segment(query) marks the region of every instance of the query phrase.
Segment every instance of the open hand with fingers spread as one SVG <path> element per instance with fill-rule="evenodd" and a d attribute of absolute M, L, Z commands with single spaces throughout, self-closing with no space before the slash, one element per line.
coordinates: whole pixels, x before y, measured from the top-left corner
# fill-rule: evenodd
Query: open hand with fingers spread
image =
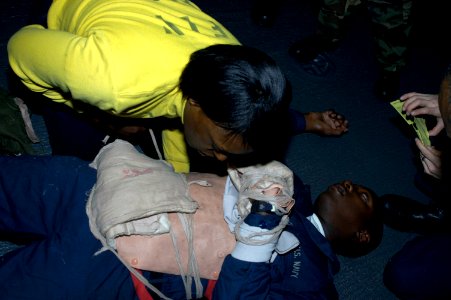
<path fill-rule="evenodd" d="M 305 132 L 315 133 L 321 135 L 338 136 L 343 134 L 348 131 L 348 122 L 344 116 L 338 113 L 333 110 L 328 110 L 321 112 L 310 112 L 305 114 L 306 126 Z"/>

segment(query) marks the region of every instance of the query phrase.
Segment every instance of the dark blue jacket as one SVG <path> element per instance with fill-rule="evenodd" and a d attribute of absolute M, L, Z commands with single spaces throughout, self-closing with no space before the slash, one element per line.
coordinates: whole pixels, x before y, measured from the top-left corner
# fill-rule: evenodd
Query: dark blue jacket
<path fill-rule="evenodd" d="M 101 243 L 91 234 L 85 209 L 87 194 L 96 180 L 96 171 L 88 166 L 88 162 L 72 157 L 8 157 L 0 156 L 0 238 L 19 238 L 27 244 L 0 257 L 0 281 L 1 299 L 136 299 L 137 295 L 129 271 L 110 251 L 92 255 L 101 248 Z M 333 282 L 333 276 L 338 270 L 338 262 L 327 241 L 302 214 L 311 215 L 310 191 L 299 179 L 295 178 L 296 205 L 287 228 L 298 237 L 301 247 L 284 255 L 279 255 L 272 264 L 243 262 L 227 256 L 214 292 L 217 299 L 335 299 L 337 295 Z M 174 299 L 186 299 L 181 276 L 149 272 L 145 272 L 145 276 L 165 295 Z M 207 287 L 207 281 L 203 279 L 203 286 Z"/>
<path fill-rule="evenodd" d="M 307 299 L 311 300 L 318 299 L 338 299 L 338 295 L 333 282 L 333 277 L 339 270 L 339 262 L 329 243 L 305 216 L 312 215 L 312 204 L 309 187 L 303 184 L 299 178 L 295 178 L 295 193 L 296 203 L 295 208 L 290 218 L 290 223 L 286 229 L 296 235 L 300 242 L 300 246 L 286 254 L 278 256 L 272 264 L 264 263 L 251 263 L 238 260 L 229 255 L 224 262 L 219 278 L 214 291 L 214 299 Z"/>

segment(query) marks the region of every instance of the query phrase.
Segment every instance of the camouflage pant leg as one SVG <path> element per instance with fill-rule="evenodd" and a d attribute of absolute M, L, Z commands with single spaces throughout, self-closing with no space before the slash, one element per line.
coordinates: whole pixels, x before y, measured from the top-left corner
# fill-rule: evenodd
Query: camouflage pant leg
<path fill-rule="evenodd" d="M 382 70 L 394 72 L 400 69 L 406 65 L 408 45 L 408 40 L 412 26 L 411 22 L 412 0 L 368 0 L 368 9 L 372 19 L 376 58 Z"/>
<path fill-rule="evenodd" d="M 319 12 L 318 18 L 319 26 L 318 31 L 332 39 L 340 40 L 345 34 L 344 18 L 350 14 L 353 8 L 363 3 L 359 0 L 323 0 L 322 5 Z"/>
<path fill-rule="evenodd" d="M 406 58 L 408 47 L 408 40 L 412 26 L 411 22 L 412 0 L 324 0 L 318 16 L 319 26 L 319 31 L 332 39 L 340 40 L 344 35 L 345 31 L 344 19 L 353 12 L 351 11 L 356 7 L 364 3 L 368 8 L 373 26 L 373 33 L 374 37 L 376 58 L 381 68 L 388 71 L 395 71 L 403 68 L 406 64 Z"/>

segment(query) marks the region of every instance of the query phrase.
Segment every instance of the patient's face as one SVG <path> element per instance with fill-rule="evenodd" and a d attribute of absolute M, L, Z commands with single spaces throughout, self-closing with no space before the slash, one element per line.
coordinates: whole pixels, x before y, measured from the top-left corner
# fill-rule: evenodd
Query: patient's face
<path fill-rule="evenodd" d="M 328 187 L 325 191 L 320 194 L 314 204 L 315 212 L 321 219 L 330 224 L 339 231 L 343 238 L 355 234 L 355 232 L 359 231 L 366 220 L 372 216 L 375 203 L 371 192 L 365 187 L 355 184 L 348 180 L 335 184 Z"/>

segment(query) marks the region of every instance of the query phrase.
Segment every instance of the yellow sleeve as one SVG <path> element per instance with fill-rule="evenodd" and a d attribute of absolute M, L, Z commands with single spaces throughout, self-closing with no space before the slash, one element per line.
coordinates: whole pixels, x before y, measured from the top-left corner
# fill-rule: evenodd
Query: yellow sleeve
<path fill-rule="evenodd" d="M 188 173 L 190 168 L 189 159 L 187 153 L 186 145 L 183 133 L 179 130 L 163 130 L 162 135 L 163 145 L 163 149 L 165 160 L 169 162 L 174 168 L 175 171 L 181 173 Z"/>
<path fill-rule="evenodd" d="M 71 98 L 84 101 L 105 111 L 114 110 L 116 104 L 113 100 L 115 92 L 111 80 L 109 68 L 102 45 L 102 37 L 95 35 L 85 37 L 62 31 L 46 29 L 38 25 L 32 25 L 23 28 L 12 36 L 8 44 L 8 52 L 10 64 L 13 70 L 21 79 L 25 85 L 33 91 L 42 93 L 46 96 L 58 102 L 65 102 L 70 105 Z"/>
<path fill-rule="evenodd" d="M 56 31 L 50 31 L 39 25 L 31 25 L 23 28 L 14 34 L 10 39 L 7 46 L 8 52 L 9 62 L 13 70 L 30 90 L 37 92 L 42 93 L 46 96 L 59 102 L 65 102 L 64 93 L 68 92 L 65 76 L 65 55 L 67 46 L 75 36 L 66 32 Z"/>

